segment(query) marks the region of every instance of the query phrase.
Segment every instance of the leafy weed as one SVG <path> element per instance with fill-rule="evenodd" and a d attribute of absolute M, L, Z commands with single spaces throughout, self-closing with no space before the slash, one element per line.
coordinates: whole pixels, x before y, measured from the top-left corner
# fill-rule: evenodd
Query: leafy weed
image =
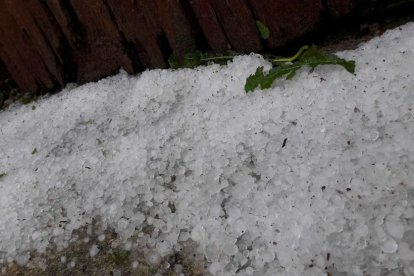
<path fill-rule="evenodd" d="M 324 65 L 337 65 L 341 66 L 351 74 L 355 73 L 355 61 L 342 59 L 333 54 L 321 52 L 314 45 L 310 47 L 306 45 L 300 48 L 298 52 L 293 57 L 274 57 L 270 55 L 264 55 L 265 59 L 272 63 L 272 68 L 268 72 L 264 72 L 263 67 L 258 67 L 255 72 L 246 79 L 245 88 L 246 93 L 253 92 L 256 88 L 265 89 L 270 88 L 275 81 L 284 77 L 288 79 L 292 79 L 300 68 L 307 66 L 314 70 L 317 66 Z M 238 54 L 230 51 L 223 54 L 214 54 L 198 51 L 194 51 L 185 55 L 182 62 L 173 57 L 169 58 L 169 64 L 172 69 L 187 68 L 194 68 L 198 66 L 207 65 L 211 63 L 217 63 L 222 65 L 233 59 Z M 263 39 L 269 36 L 269 30 L 262 22 L 256 21 L 258 27 Z"/>
<path fill-rule="evenodd" d="M 258 20 L 256 20 L 256 25 L 259 31 L 261 38 L 265 40 L 269 39 L 270 35 L 270 31 L 268 27 L 262 22 Z"/>
<path fill-rule="evenodd" d="M 308 65 L 312 70 L 321 65 L 339 65 L 345 68 L 349 72 L 353 74 L 355 70 L 355 61 L 349 61 L 340 58 L 335 55 L 318 51 L 315 45 L 309 48 L 305 46 L 297 54 L 291 58 L 283 59 L 277 59 L 271 60 L 273 67 L 269 72 L 265 73 L 263 71 L 263 67 L 259 67 L 254 74 L 249 76 L 246 81 L 245 88 L 246 93 L 251 92 L 258 87 L 262 89 L 270 88 L 274 81 L 283 77 L 286 76 L 287 79 L 292 79 L 300 68 Z"/>

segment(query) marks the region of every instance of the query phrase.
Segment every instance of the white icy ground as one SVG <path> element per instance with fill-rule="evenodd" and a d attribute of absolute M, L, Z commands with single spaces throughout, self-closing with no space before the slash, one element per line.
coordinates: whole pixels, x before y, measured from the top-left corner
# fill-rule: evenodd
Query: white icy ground
<path fill-rule="evenodd" d="M 51 241 L 64 248 L 71 239 L 71 232 L 96 218 L 116 230 L 124 241 L 128 240 L 148 253 L 150 263 L 178 249 L 189 238 L 198 244 L 197 250 L 208 258 L 208 272 L 214 275 L 313 275 L 325 275 L 326 270 L 336 275 L 364 275 L 414 275 L 414 23 L 410 23 L 360 46 L 357 50 L 338 53 L 343 57 L 356 60 L 356 76 L 337 66 L 318 67 L 313 73 L 303 69 L 292 81 L 279 81 L 272 89 L 246 94 L 243 87 L 246 79 L 260 65 L 270 68 L 260 55 L 240 56 L 226 66 L 213 65 L 192 70 L 153 70 L 134 77 L 122 73 L 103 80 L 63 91 L 34 103 L 36 107 L 16 105 L 0 113 L 0 173 L 8 173 L 0 181 L 0 261 L 16 259 L 25 264 L 29 250 L 44 251 Z M 152 225 L 156 228 L 150 236 L 141 232 L 143 224 Z"/>

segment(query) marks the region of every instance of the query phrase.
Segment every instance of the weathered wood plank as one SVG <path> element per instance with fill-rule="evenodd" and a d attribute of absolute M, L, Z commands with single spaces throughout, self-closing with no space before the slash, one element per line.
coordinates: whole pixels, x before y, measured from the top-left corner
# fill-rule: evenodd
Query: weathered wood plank
<path fill-rule="evenodd" d="M 140 7 L 132 1 L 106 0 L 111 9 L 116 19 L 117 26 L 123 37 L 122 37 L 128 45 L 125 45 L 130 52 L 129 55 L 136 67 L 142 67 L 139 69 L 152 68 L 162 68 L 166 67 L 164 55 L 160 46 L 157 41 L 157 35 L 160 31 L 159 24 L 147 20 L 146 16 L 155 17 L 155 14 L 151 14 L 149 9 L 144 13 L 145 6 Z"/>
<path fill-rule="evenodd" d="M 245 52 L 257 52 L 262 50 L 262 45 L 253 14 L 245 0 L 229 0 L 225 1 L 217 0 L 213 0 L 213 5 L 215 8 L 216 13 L 232 46 L 236 51 Z"/>
<path fill-rule="evenodd" d="M 189 0 L 190 3 L 194 11 L 196 16 L 205 36 L 208 43 L 212 50 L 216 52 L 222 52 L 231 48 L 230 42 L 229 42 L 213 7 L 211 1 L 199 0 Z"/>
<path fill-rule="evenodd" d="M 190 2 L 193 7 L 206 38 L 211 44 L 212 48 L 217 51 L 222 51 L 230 48 L 240 52 L 259 52 L 262 48 L 262 44 L 260 38 L 252 12 L 246 0 L 228 0 L 224 1 L 220 0 L 194 0 Z"/>
<path fill-rule="evenodd" d="M 58 88 L 70 81 L 87 82 L 115 73 L 121 68 L 132 74 L 145 68 L 163 68 L 167 66 L 166 61 L 171 54 L 180 59 L 188 52 L 195 49 L 210 49 L 217 52 L 222 52 L 228 49 L 246 53 L 278 48 L 290 41 L 317 29 L 322 24 L 352 14 L 354 19 L 403 6 L 413 7 L 414 0 L 86 0 L 0 0 L 0 58 L 21 90 L 36 92 Z M 255 23 L 258 19 L 270 28 L 270 38 L 266 40 L 261 39 Z"/>
<path fill-rule="evenodd" d="M 159 22 L 161 27 L 167 38 L 170 46 L 172 50 L 172 54 L 176 57 L 180 59 L 187 53 L 195 49 L 197 45 L 196 37 L 197 35 L 197 30 L 190 20 L 190 19 L 180 0 L 155 0 Z"/>
<path fill-rule="evenodd" d="M 62 58 L 59 53 L 59 49 L 61 46 L 61 36 L 55 21 L 54 22 L 48 13 L 44 9 L 44 8 L 38 0 L 28 0 L 24 2 L 11 0 L 5 0 L 5 3 L 9 11 L 13 16 L 19 26 L 29 38 L 31 42 L 31 46 L 38 52 L 49 73 L 63 86 L 64 81 L 63 76 Z"/>
<path fill-rule="evenodd" d="M 121 68 L 130 73 L 134 72 L 132 62 L 124 50 L 118 30 L 104 1 L 105 0 L 69 0 L 75 12 L 82 29 L 77 31 L 81 33 L 81 40 L 78 42 L 79 46 L 73 53 L 73 61 L 76 65 L 77 71 L 77 81 L 82 82 L 97 79 L 115 73 Z"/>
<path fill-rule="evenodd" d="M 34 92 L 55 87 L 56 79 L 54 75 L 50 73 L 42 57 L 37 51 L 29 36 L 28 31 L 20 26 L 9 10 L 5 0 L 0 0 L 0 9 L 1 13 L 0 20 L 0 56 L 12 77 L 16 82 L 21 90 Z"/>
<path fill-rule="evenodd" d="M 276 1 L 270 0 L 249 0 L 250 4 L 256 17 L 268 27 L 270 31 L 270 36 L 266 43 L 266 48 L 274 48 L 282 46 L 288 41 L 302 35 L 315 29 L 321 18 L 322 4 L 320 0 L 280 0 Z"/>
<path fill-rule="evenodd" d="M 66 40 L 72 48 L 76 48 L 76 46 L 79 40 L 79 34 L 75 34 L 75 22 L 73 22 L 74 18 L 71 18 L 70 13 L 71 12 L 70 7 L 71 7 L 68 1 L 54 0 L 47 0 L 45 3 L 58 24 L 61 30 L 64 35 Z"/>

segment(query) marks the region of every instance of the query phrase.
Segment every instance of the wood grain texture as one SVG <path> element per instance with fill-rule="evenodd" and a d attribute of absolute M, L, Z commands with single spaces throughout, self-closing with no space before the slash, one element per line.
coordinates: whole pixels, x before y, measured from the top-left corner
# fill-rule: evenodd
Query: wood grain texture
<path fill-rule="evenodd" d="M 282 46 L 287 42 L 308 32 L 315 30 L 321 18 L 322 4 L 320 0 L 280 0 L 276 1 L 268 0 L 249 0 L 250 4 L 257 19 L 264 23 L 270 29 L 270 36 L 266 43 L 266 48 L 273 48 Z"/>
<path fill-rule="evenodd" d="M 22 91 L 38 92 L 59 89 L 67 83 L 75 81 L 82 83 L 95 80 L 117 72 L 122 68 L 132 74 L 148 68 L 167 68 L 167 59 L 172 55 L 181 60 L 186 53 L 196 49 L 218 51 L 233 50 L 244 53 L 267 51 L 286 45 L 286 43 L 318 29 L 323 21 L 325 24 L 352 14 L 354 19 L 405 5 L 414 4 L 414 0 L 0 0 L 0 58 L 12 78 Z M 270 37 L 266 40 L 261 39 L 256 24 L 256 19 L 265 24 L 270 30 Z"/>
<path fill-rule="evenodd" d="M 262 50 L 262 44 L 260 40 L 260 36 L 255 21 L 256 21 L 247 1 L 243 0 L 229 0 L 225 1 L 217 0 L 212 0 L 213 6 L 215 9 L 217 16 L 230 43 L 232 48 L 240 52 L 258 52 Z"/>
<path fill-rule="evenodd" d="M 22 10 L 17 17 L 11 15 L 16 9 L 17 2 L 0 0 L 0 10 L 2 14 L 0 17 L 0 56 L 11 76 L 16 82 L 20 89 L 30 91 L 38 91 L 42 89 L 52 89 L 58 81 L 56 77 L 59 75 L 58 70 L 53 62 L 46 58 L 51 55 L 49 46 L 39 52 L 37 48 L 41 46 L 44 42 L 44 38 L 40 36 L 36 37 L 39 31 L 36 26 L 26 26 L 31 19 L 24 19 L 21 17 L 28 16 L 25 5 L 20 6 Z"/>
<path fill-rule="evenodd" d="M 164 59 L 164 55 L 160 46 L 157 41 L 157 36 L 161 31 L 158 22 L 152 22 L 152 20 L 157 18 L 153 10 L 149 9 L 145 9 L 145 6 L 140 6 L 132 1 L 106 0 L 114 16 L 118 28 L 124 41 L 124 45 L 135 67 L 139 69 L 152 68 L 165 68 L 166 64 Z M 146 1 L 140 1 L 141 3 Z"/>
<path fill-rule="evenodd" d="M 326 0 L 326 7 L 330 16 L 334 18 L 345 16 L 354 12 L 357 7 L 359 0 Z"/>

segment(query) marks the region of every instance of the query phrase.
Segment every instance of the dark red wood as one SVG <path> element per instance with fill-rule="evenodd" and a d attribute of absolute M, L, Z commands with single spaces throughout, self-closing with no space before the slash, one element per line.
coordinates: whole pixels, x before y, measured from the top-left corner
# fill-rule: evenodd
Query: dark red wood
<path fill-rule="evenodd" d="M 320 0 L 250 0 L 250 4 L 257 19 L 264 23 L 270 30 L 270 36 L 266 43 L 267 48 L 273 48 L 282 46 L 288 41 L 292 39 L 297 38 L 302 35 L 315 29 L 321 18 L 322 4 Z"/>
<path fill-rule="evenodd" d="M 0 9 L 1 13 L 0 20 L 0 56 L 10 74 L 16 82 L 20 89 L 24 91 L 30 91 L 34 92 L 44 89 L 52 89 L 56 83 L 56 78 L 48 69 L 43 58 L 38 52 L 33 41 L 28 32 L 29 31 L 20 25 L 10 11 L 6 1 L 0 0 Z M 26 9 L 22 2 L 19 3 L 22 10 Z"/>
<path fill-rule="evenodd" d="M 173 53 L 172 54 L 180 60 L 185 54 L 196 49 L 196 41 L 197 31 L 195 27 L 191 22 L 180 0 L 154 0 L 156 4 L 158 13 L 157 13 L 160 25 L 167 38 Z"/>
<path fill-rule="evenodd" d="M 231 48 L 230 42 L 229 42 L 213 7 L 211 1 L 201 0 L 189 0 L 190 3 L 201 27 L 205 37 L 210 46 L 213 51 L 218 52 L 222 52 Z"/>
<path fill-rule="evenodd" d="M 349 14 L 353 12 L 356 8 L 358 4 L 359 0 L 327 0 L 326 3 L 327 8 L 330 15 L 330 16 L 335 18 L 344 16 Z"/>
<path fill-rule="evenodd" d="M 130 56 L 135 65 L 139 65 L 143 68 L 162 68 L 166 67 L 163 53 L 161 48 L 157 41 L 157 36 L 161 31 L 158 22 L 154 23 L 153 20 L 156 19 L 156 15 L 153 10 L 145 10 L 145 6 L 140 6 L 131 1 L 107 0 L 112 12 L 115 17 L 117 26 L 123 37 L 128 44 L 127 49 L 131 50 Z M 137 57 L 133 56 L 136 52 Z M 142 3 L 146 1 L 138 1 Z"/>
<path fill-rule="evenodd" d="M 13 16 L 20 28 L 24 30 L 24 34 L 28 36 L 31 45 L 40 56 L 48 72 L 63 86 L 63 60 L 59 53 L 59 49 L 61 46 L 61 36 L 57 24 L 44 9 L 44 8 L 38 0 L 28 0 L 23 3 L 21 1 L 7 0 L 5 2 L 8 10 Z"/>
<path fill-rule="evenodd" d="M 285 45 L 289 41 L 316 30 L 322 22 L 327 23 L 353 13 L 361 16 L 402 6 L 412 7 L 414 0 L 215 0 L 0 0 L 0 58 L 10 75 L 21 90 L 35 92 L 57 89 L 71 81 L 88 82 L 115 73 L 121 68 L 132 74 L 145 68 L 165 68 L 170 54 L 179 59 L 192 50 L 201 48 L 221 52 L 230 49 L 245 53 L 274 49 Z M 270 37 L 266 40 L 261 39 L 256 24 L 256 19 L 265 24 L 270 30 Z"/>
<path fill-rule="evenodd" d="M 260 40 L 260 36 L 255 21 L 255 19 L 248 5 L 247 1 L 243 0 L 228 0 L 224 1 L 220 0 L 212 0 L 213 6 L 225 33 L 229 40 L 231 45 L 236 51 L 245 52 L 259 52 L 262 48 L 262 44 Z"/>
<path fill-rule="evenodd" d="M 97 79 L 115 73 L 121 68 L 130 73 L 134 72 L 132 62 L 127 55 L 121 42 L 121 38 L 117 28 L 106 5 L 104 0 L 69 0 L 82 27 L 82 39 L 78 48 L 73 53 L 73 61 L 77 66 L 77 80 L 83 82 Z"/>
<path fill-rule="evenodd" d="M 68 1 L 66 1 L 66 6 L 62 5 L 64 2 L 60 0 L 49 0 L 43 3 L 47 5 L 50 12 L 58 24 L 62 33 L 63 33 L 67 42 L 69 43 L 70 47 L 75 48 L 78 42 L 79 36 L 81 34 L 76 34 L 74 27 L 75 23 L 73 18 L 71 18 L 70 14 L 66 7 L 67 6 L 70 5 Z"/>

